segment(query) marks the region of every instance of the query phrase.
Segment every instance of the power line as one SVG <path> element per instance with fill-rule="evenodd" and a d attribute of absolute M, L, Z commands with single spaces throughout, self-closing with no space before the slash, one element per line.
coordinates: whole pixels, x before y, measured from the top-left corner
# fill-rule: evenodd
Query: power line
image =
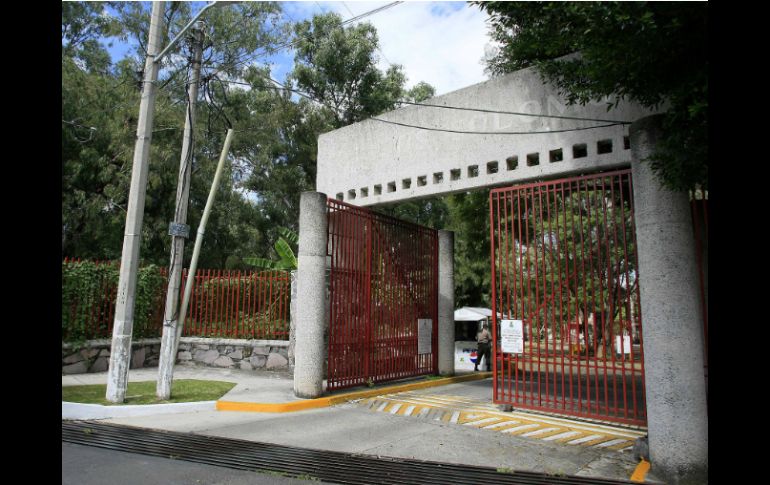
<path fill-rule="evenodd" d="M 583 121 L 606 122 L 617 124 L 631 124 L 631 122 L 625 121 L 596 118 L 576 117 L 570 116 L 552 115 L 528 113 L 508 111 L 494 110 L 479 108 L 471 108 L 446 105 L 436 105 L 400 100 L 397 102 L 405 104 L 435 108 L 450 109 L 464 111 L 468 111 L 498 114 L 502 114 L 522 116 L 571 120 Z"/>
<path fill-rule="evenodd" d="M 386 120 L 372 116 L 370 119 L 385 123 L 422 130 L 443 132 L 459 134 L 490 135 L 522 135 L 547 134 L 569 132 L 578 131 L 622 125 L 622 123 L 613 123 L 586 127 L 543 131 L 515 132 L 483 131 L 466 131 L 429 127 L 415 125 L 409 124 Z"/>
<path fill-rule="evenodd" d="M 423 126 L 386 120 L 371 115 L 368 119 L 394 125 L 422 130 L 462 134 L 487 135 L 524 135 L 560 133 L 610 127 L 611 126 L 623 125 L 624 123 L 611 120 L 608 124 L 585 127 L 573 128 L 556 130 L 536 131 L 509 132 L 493 131 L 472 131 L 456 130 Z M 305 93 L 295 89 L 287 87 L 275 80 L 266 76 L 260 76 L 271 81 L 281 87 L 273 87 L 276 89 L 281 89 L 295 93 L 310 100 L 318 103 L 336 112 L 337 110 Z M 252 86 L 250 83 L 222 80 L 222 82 L 236 84 Z M 542 115 L 545 117 L 554 117 L 550 115 Z M 537 116 L 539 115 L 526 114 L 529 116 Z M 587 121 L 584 119 L 578 119 L 582 121 Z M 358 111 L 357 114 L 363 114 Z"/>

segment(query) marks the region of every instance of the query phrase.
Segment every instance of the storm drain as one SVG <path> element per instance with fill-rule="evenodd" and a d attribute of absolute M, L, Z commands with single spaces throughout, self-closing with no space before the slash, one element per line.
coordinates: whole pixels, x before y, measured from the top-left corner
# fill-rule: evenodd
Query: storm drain
<path fill-rule="evenodd" d="M 634 482 L 587 477 L 562 476 L 475 466 L 396 458 L 390 458 L 301 448 L 242 440 L 142 428 L 91 421 L 62 421 L 62 441 L 77 444 L 243 470 L 265 473 L 279 473 L 302 478 L 312 477 L 322 481 L 344 484 L 447 484 L 485 483 L 529 485 L 630 484 Z"/>

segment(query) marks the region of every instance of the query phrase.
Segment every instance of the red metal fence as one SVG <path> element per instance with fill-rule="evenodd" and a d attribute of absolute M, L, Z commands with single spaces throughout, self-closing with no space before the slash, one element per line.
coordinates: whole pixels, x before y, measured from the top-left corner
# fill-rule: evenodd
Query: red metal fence
<path fill-rule="evenodd" d="M 615 172 L 493 190 L 490 194 L 490 213 L 492 248 L 494 367 L 494 402 L 516 407 L 639 425 L 646 424 L 643 352 L 630 169 Z M 511 324 L 506 320 L 521 320 L 523 329 L 522 353 L 503 353 L 501 346 L 501 320 L 507 330 Z"/>
<path fill-rule="evenodd" d="M 331 261 L 329 288 L 330 313 L 327 386 L 331 390 L 437 372 L 438 286 L 438 231 L 388 217 L 329 198 L 327 205 L 329 219 L 327 254 Z"/>
<path fill-rule="evenodd" d="M 281 271 L 239 271 L 199 269 L 194 282 L 183 335 L 190 336 L 289 340 L 290 273 Z M 76 336 L 89 339 L 100 338 L 111 338 L 116 300 L 118 262 L 94 261 L 97 267 L 110 265 L 116 270 L 111 272 L 96 272 L 85 280 L 86 287 L 77 290 L 77 297 L 63 296 L 63 341 Z M 156 337 L 161 336 L 167 288 L 167 268 L 158 268 L 162 282 L 151 298 L 153 302 L 149 309 L 146 323 L 137 328 L 137 321 L 141 316 L 135 315 L 135 337 Z M 187 269 L 183 273 L 180 291 L 180 304 L 187 277 Z M 63 265 L 71 265 L 81 263 L 79 259 L 64 258 Z"/>

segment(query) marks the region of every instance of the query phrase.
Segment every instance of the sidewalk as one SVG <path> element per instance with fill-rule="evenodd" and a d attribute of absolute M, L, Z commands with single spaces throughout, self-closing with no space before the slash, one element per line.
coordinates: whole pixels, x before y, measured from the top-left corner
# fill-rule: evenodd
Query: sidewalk
<path fill-rule="evenodd" d="M 546 473 L 628 480 L 638 468 L 629 452 L 571 446 L 500 433 L 440 420 L 415 419 L 385 412 L 374 412 L 361 405 L 364 399 L 432 386 L 439 392 L 461 393 L 467 378 L 479 386 L 490 373 L 473 373 L 451 379 L 426 380 L 422 378 L 342 391 L 314 400 L 297 399 L 293 393 L 293 381 L 289 373 L 179 366 L 175 370 L 175 379 L 201 379 L 234 382 L 238 384 L 217 402 L 188 403 L 201 406 L 193 410 L 180 404 L 133 406 L 97 406 L 108 415 L 100 415 L 82 405 L 67 405 L 67 416 L 62 403 L 62 419 L 102 419 L 117 424 L 324 450 L 482 466 Z M 107 373 L 62 376 L 62 386 L 71 385 L 106 383 Z M 157 368 L 129 370 L 129 381 L 157 380 Z M 653 475 L 647 474 L 645 483 L 655 483 Z M 82 414 L 73 415 L 73 406 Z"/>
<path fill-rule="evenodd" d="M 491 372 L 481 372 L 460 374 L 454 377 L 432 380 L 426 380 L 422 377 L 378 384 L 370 388 L 364 387 L 333 392 L 316 399 L 302 399 L 294 395 L 292 375 L 286 371 L 245 371 L 237 369 L 223 369 L 208 367 L 197 367 L 177 366 L 174 371 L 174 379 L 186 379 L 215 380 L 236 383 L 236 386 L 217 401 L 207 402 L 199 409 L 203 410 L 212 408 L 211 403 L 215 403 L 214 409 L 221 411 L 236 411 L 284 413 L 331 406 L 353 400 L 385 394 L 445 385 L 460 382 L 483 379 L 491 376 Z M 64 402 L 62 419 L 101 419 L 112 417 L 151 414 L 142 410 L 158 410 L 164 413 L 175 408 L 183 412 L 193 411 L 184 406 L 200 403 L 187 403 L 129 406 L 98 406 L 105 409 L 97 412 L 93 406 L 68 402 L 67 409 L 83 408 L 82 414 L 74 417 L 64 416 Z M 97 384 L 107 384 L 107 372 L 72 375 L 62 376 L 62 386 Z M 130 382 L 147 381 L 158 381 L 158 368 L 130 369 L 128 378 Z M 123 407 L 139 413 L 135 414 L 119 411 Z M 88 415 L 89 409 L 93 409 L 93 416 Z"/>

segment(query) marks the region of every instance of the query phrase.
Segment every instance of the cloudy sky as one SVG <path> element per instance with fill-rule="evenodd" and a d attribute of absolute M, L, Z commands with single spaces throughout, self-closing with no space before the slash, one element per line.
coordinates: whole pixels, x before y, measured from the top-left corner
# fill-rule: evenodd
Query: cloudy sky
<path fill-rule="evenodd" d="M 490 42 L 486 20 L 488 16 L 477 7 L 464 2 L 407 1 L 365 17 L 358 22 L 371 22 L 376 28 L 380 39 L 379 68 L 385 70 L 392 64 L 401 64 L 408 78 L 407 87 L 411 87 L 422 80 L 436 87 L 437 96 L 487 80 L 482 63 L 485 46 Z M 345 20 L 392 3 L 388 1 L 378 2 L 347 0 L 343 2 L 280 2 L 286 16 L 293 21 L 308 19 L 318 13 L 332 11 L 339 13 Z M 283 80 L 291 68 L 293 60 L 293 51 L 266 59 L 271 65 L 275 79 Z M 128 46 L 115 42 L 110 50 L 114 61 L 122 57 L 128 52 Z M 195 2 L 195 10 L 204 6 L 205 2 Z"/>
<path fill-rule="evenodd" d="M 464 2 L 444 2 L 408 1 L 361 19 L 361 22 L 370 22 L 376 27 L 381 43 L 379 69 L 386 70 L 390 63 L 402 65 L 408 77 L 408 88 L 421 81 L 427 82 L 435 87 L 438 95 L 487 80 L 482 63 L 485 45 L 490 42 L 486 20 L 488 16 L 477 7 Z M 342 2 L 283 2 L 285 11 L 295 19 L 308 18 L 321 11 L 335 11 L 346 19 L 391 3 L 385 2 L 346 1 Z"/>

